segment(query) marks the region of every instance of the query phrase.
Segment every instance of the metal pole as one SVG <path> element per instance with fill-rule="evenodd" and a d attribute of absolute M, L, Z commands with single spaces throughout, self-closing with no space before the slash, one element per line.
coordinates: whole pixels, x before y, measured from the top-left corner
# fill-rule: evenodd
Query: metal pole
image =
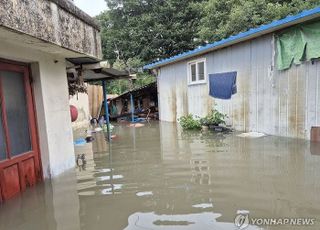
<path fill-rule="evenodd" d="M 107 93 L 106 80 L 102 80 L 103 92 L 104 101 L 105 113 L 105 118 L 107 126 L 107 131 L 108 139 L 109 143 L 111 141 L 110 124 L 109 115 L 109 111 L 107 99 Z"/>
<path fill-rule="evenodd" d="M 131 110 L 131 121 L 133 124 L 134 120 L 134 102 L 132 92 L 130 95 Z"/>

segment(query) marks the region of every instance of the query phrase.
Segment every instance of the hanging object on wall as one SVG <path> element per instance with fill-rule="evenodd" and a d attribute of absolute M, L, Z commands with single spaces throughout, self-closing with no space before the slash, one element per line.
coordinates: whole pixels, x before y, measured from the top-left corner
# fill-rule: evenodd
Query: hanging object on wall
<path fill-rule="evenodd" d="M 232 95 L 236 94 L 237 92 L 237 86 L 236 82 L 237 76 L 237 72 L 228 72 L 224 73 L 221 73 L 209 74 L 209 95 L 215 98 L 222 99 L 231 99 Z"/>
<path fill-rule="evenodd" d="M 277 66 L 278 70 L 285 70 L 290 68 L 294 64 L 298 65 L 305 61 L 309 61 L 320 57 L 320 47 L 319 43 L 320 35 L 320 21 L 309 23 L 296 26 L 281 32 L 276 35 L 277 55 Z"/>
<path fill-rule="evenodd" d="M 76 95 L 79 93 L 87 93 L 87 87 L 84 81 L 81 68 L 77 70 L 75 69 L 68 69 L 67 71 L 68 81 L 69 95 L 72 96 Z"/>
<path fill-rule="evenodd" d="M 71 117 L 71 121 L 74 122 L 77 120 L 78 116 L 78 111 L 76 107 L 72 105 L 70 105 L 70 111 Z"/>

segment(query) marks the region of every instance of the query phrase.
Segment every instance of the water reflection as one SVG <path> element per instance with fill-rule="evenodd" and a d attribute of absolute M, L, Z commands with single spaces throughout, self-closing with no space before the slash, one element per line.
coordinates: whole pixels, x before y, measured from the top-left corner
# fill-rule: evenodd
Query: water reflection
<path fill-rule="evenodd" d="M 81 230 L 79 213 L 80 207 L 79 197 L 77 191 L 77 182 L 75 170 L 72 170 L 62 175 L 58 178 L 54 180 L 46 182 L 28 190 L 19 197 L 8 201 L 0 207 L 0 229 L 7 230 L 68 230 Z"/>
<path fill-rule="evenodd" d="M 221 223 L 220 229 L 234 229 L 233 219 L 239 210 L 250 210 L 250 215 L 257 217 L 284 217 L 318 216 L 320 209 L 320 200 L 316 193 L 320 186 L 318 179 L 320 158 L 310 155 L 308 142 L 300 140 L 272 137 L 266 137 L 258 139 L 248 139 L 240 138 L 233 134 L 216 134 L 209 132 L 184 132 L 171 123 L 161 123 L 159 127 L 155 123 L 150 127 L 134 129 L 121 126 L 116 128 L 117 134 L 121 140 L 113 143 L 110 149 L 112 158 L 95 158 L 95 170 L 101 171 L 95 177 L 109 179 L 110 170 L 102 171 L 100 170 L 112 168 L 113 175 L 123 175 L 115 183 L 124 185 L 112 194 L 108 189 L 106 195 L 115 195 L 111 200 L 99 198 L 99 204 L 104 203 L 110 207 L 103 210 L 112 212 L 113 204 L 117 209 L 122 221 L 113 221 L 114 215 L 104 217 L 100 224 L 113 223 L 115 229 L 136 229 L 134 218 L 139 217 L 143 227 L 153 229 L 160 227 L 164 229 L 175 228 L 179 222 L 181 229 L 199 229 L 202 221 L 194 220 L 194 216 L 206 216 L 201 210 L 211 214 L 220 213 L 218 217 L 214 218 L 210 216 L 211 229 Z M 97 184 L 95 188 L 104 191 Z M 96 213 L 94 209 L 89 212 Z M 92 200 L 98 199 L 91 196 Z"/>
<path fill-rule="evenodd" d="M 249 212 L 251 217 L 311 217 L 320 218 L 320 180 L 320 156 L 314 153 L 319 150 L 307 141 L 274 137 L 266 137 L 255 139 L 240 138 L 235 134 L 216 134 L 209 132 L 185 132 L 171 123 L 153 123 L 141 128 L 129 128 L 124 125 L 117 125 L 114 131 L 118 138 L 109 145 L 100 134 L 95 135 L 96 141 L 77 149 L 77 154 L 86 154 L 86 167 L 77 169 L 62 176 L 61 180 L 29 190 L 21 197 L 7 203 L 0 208 L 0 229 L 76 229 L 89 230 L 110 229 L 114 230 L 159 229 L 235 229 L 234 221 L 235 215 L 244 211 Z M 280 226 L 273 226 L 265 229 L 304 229 L 304 227 Z M 307 229 L 320 229 L 319 218 L 314 225 Z M 257 229 L 254 225 L 249 227 L 253 229 Z"/>

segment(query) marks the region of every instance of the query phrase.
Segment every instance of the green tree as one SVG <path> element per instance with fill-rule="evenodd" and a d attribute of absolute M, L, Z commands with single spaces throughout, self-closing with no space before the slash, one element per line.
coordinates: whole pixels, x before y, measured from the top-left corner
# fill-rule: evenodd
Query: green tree
<path fill-rule="evenodd" d="M 201 43 L 197 39 L 201 13 L 201 2 L 204 0 L 190 0 L 186 1 L 174 0 L 106 0 L 109 9 L 98 16 L 97 18 L 101 25 L 102 46 L 104 58 L 114 65 L 113 67 L 120 70 L 127 70 L 131 73 L 138 72 L 136 81 L 134 81 L 133 88 L 140 87 L 154 81 L 156 79 L 147 73 L 142 73 L 140 68 L 145 64 L 154 60 L 168 57 L 194 48 Z M 128 79 L 113 81 L 108 84 L 108 93 L 121 94 L 131 89 Z"/>
<path fill-rule="evenodd" d="M 133 72 L 138 72 L 139 68 L 145 64 L 150 62 L 169 57 L 194 48 L 205 43 L 216 41 L 272 21 L 283 18 L 290 14 L 295 14 L 305 9 L 309 9 L 320 5 L 320 0 L 188 0 L 184 1 L 178 0 L 106 0 L 109 9 L 98 16 L 97 18 L 101 25 L 102 45 L 104 57 L 116 68 Z M 126 79 L 119 81 L 114 81 L 109 84 L 108 92 L 120 94 L 130 89 L 130 85 Z M 147 74 L 138 73 L 134 87 L 141 86 L 155 80 L 154 78 Z"/>
<path fill-rule="evenodd" d="M 114 62 L 113 67 L 114 68 L 120 70 L 126 70 L 130 72 L 131 73 L 136 73 L 136 78 L 133 82 L 133 84 L 132 85 L 129 79 L 114 80 L 109 82 L 108 81 L 107 88 L 108 94 L 117 94 L 119 95 L 124 93 L 132 89 L 135 89 L 143 86 L 153 82 L 156 80 L 155 77 L 146 72 L 139 71 L 140 67 L 141 69 L 142 64 L 141 60 L 136 58 L 129 58 L 126 63 L 122 59 L 118 59 Z"/>
<path fill-rule="evenodd" d="M 143 64 L 158 59 L 165 58 L 196 47 L 199 43 L 197 37 L 201 14 L 201 2 L 204 0 L 190 0 L 186 1 L 176 0 L 106 0 L 109 9 L 97 17 L 102 27 L 102 44 L 104 57 L 112 63 L 119 59 L 126 61 L 130 58 L 136 58 L 141 60 Z"/>
<path fill-rule="evenodd" d="M 199 35 L 201 39 L 210 42 L 216 41 L 247 30 L 285 17 L 291 14 L 295 14 L 303 10 L 312 8 L 317 6 L 320 4 L 320 0 L 208 0 L 202 4 L 204 14 L 201 20 L 199 31 Z"/>

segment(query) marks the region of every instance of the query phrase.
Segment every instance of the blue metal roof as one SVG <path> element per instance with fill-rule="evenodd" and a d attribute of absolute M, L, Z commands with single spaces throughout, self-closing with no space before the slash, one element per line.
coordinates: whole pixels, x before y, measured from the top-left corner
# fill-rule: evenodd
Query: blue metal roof
<path fill-rule="evenodd" d="M 158 61 L 144 66 L 143 69 L 152 69 L 175 62 L 179 61 L 195 56 L 207 53 L 211 51 L 231 45 L 247 40 L 285 28 L 320 16 L 320 7 L 318 7 L 313 9 L 304 11 L 296 15 L 290 16 L 280 20 L 274 21 L 269 24 L 263 25 L 259 27 L 251 29 L 245 32 L 242 32 L 238 34 L 222 40 L 202 46 L 193 50 L 189 51 L 173 56 L 169 58 Z"/>

